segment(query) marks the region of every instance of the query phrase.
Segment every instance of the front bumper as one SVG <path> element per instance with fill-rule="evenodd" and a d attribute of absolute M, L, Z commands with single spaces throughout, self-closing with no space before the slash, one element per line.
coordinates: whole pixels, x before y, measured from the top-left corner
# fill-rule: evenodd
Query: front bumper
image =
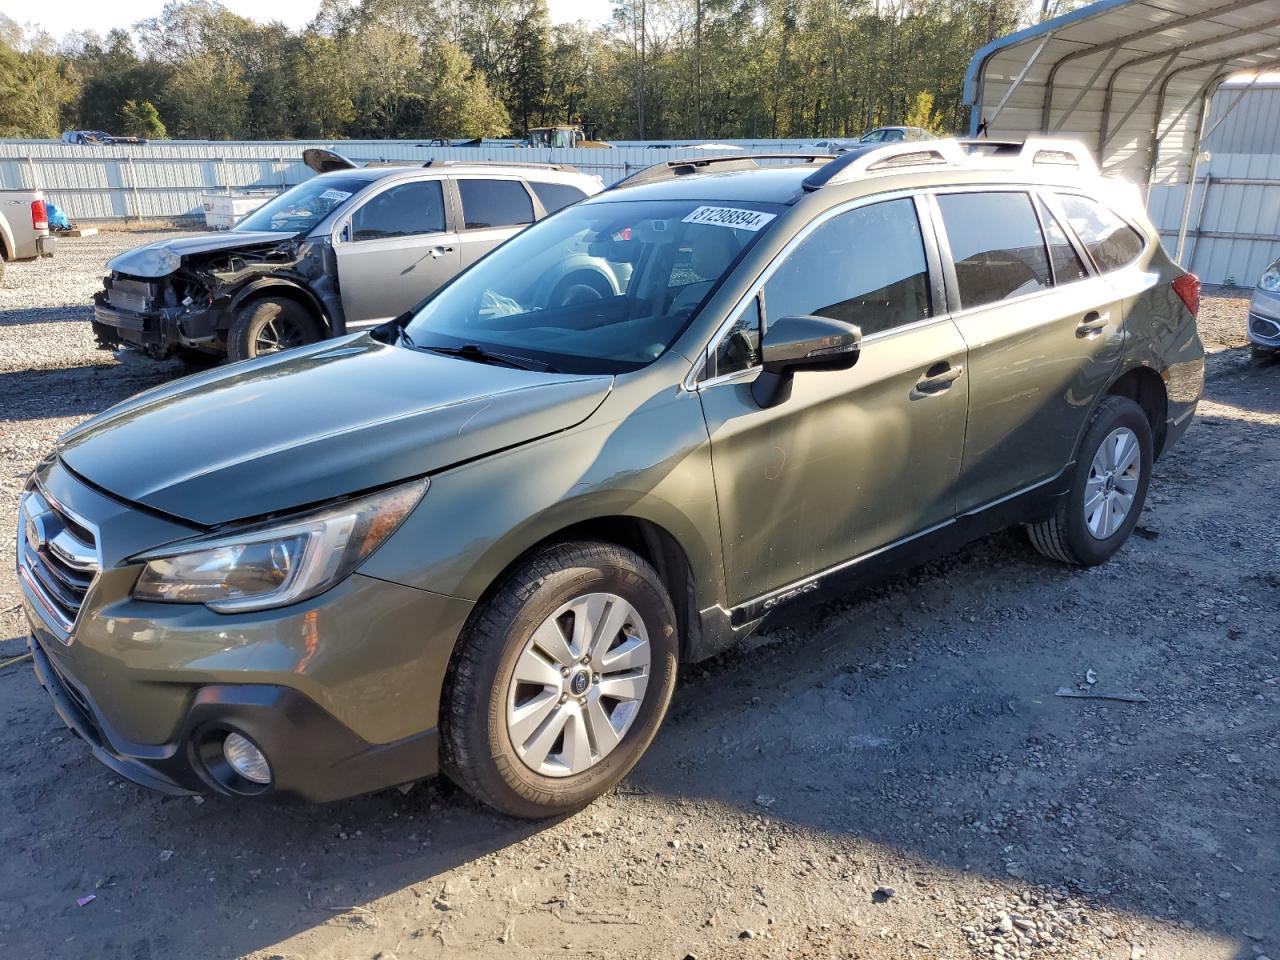
<path fill-rule="evenodd" d="M 429 776 L 438 770 L 437 726 L 441 688 L 452 649 L 473 604 L 465 601 L 356 574 L 319 596 L 290 607 L 249 614 L 221 615 L 198 605 L 145 603 L 130 596 L 140 568 L 126 559 L 146 547 L 192 534 L 185 525 L 138 511 L 85 485 L 57 462 L 42 466 L 36 475 L 47 498 L 91 527 L 102 562 L 78 612 L 58 618 L 38 576 L 19 576 L 37 675 L 65 723 L 88 742 L 96 758 L 127 778 L 168 793 L 211 791 L 328 801 Z M 245 734 L 266 753 L 274 775 L 268 790 L 221 776 L 208 751 L 232 730 Z M 28 556 L 25 529 L 18 529 L 18 557 Z"/>
<path fill-rule="evenodd" d="M 113 731 L 85 688 L 56 665 L 56 655 L 44 649 L 33 634 L 29 641 L 36 676 L 65 725 L 88 744 L 95 758 L 119 775 L 148 788 L 174 796 L 207 792 L 320 802 L 331 801 L 434 775 L 438 770 L 438 735 L 435 726 L 391 744 L 370 744 L 298 691 L 280 685 L 212 684 L 198 688 L 173 740 L 157 745 L 131 743 Z M 217 761 L 219 744 L 232 730 L 247 736 L 268 756 L 273 776 L 271 785 L 265 789 L 228 775 Z"/>
<path fill-rule="evenodd" d="M 163 357 L 182 347 L 200 350 L 216 350 L 225 325 L 223 311 L 215 307 L 196 309 L 188 307 L 163 308 L 142 312 L 136 312 L 113 307 L 103 291 L 94 295 L 93 329 L 100 344 L 105 346 L 126 345 L 137 347 L 154 356 Z"/>
<path fill-rule="evenodd" d="M 1259 288 L 1255 292 L 1250 304 L 1247 321 L 1247 335 L 1250 342 L 1256 346 L 1280 350 L 1280 295 L 1270 293 Z"/>

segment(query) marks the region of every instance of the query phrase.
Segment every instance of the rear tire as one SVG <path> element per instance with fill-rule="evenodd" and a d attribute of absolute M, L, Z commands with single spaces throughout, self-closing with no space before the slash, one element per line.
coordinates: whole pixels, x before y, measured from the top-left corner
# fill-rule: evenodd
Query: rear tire
<path fill-rule="evenodd" d="M 294 301 L 286 298 L 264 298 L 247 303 L 238 312 L 229 329 L 227 339 L 227 357 L 232 361 L 246 360 L 319 341 L 323 335 L 323 329 L 319 321 L 311 311 Z"/>
<path fill-rule="evenodd" d="M 637 554 L 611 543 L 584 541 L 554 545 L 538 551 L 505 578 L 472 615 L 450 663 L 441 704 L 442 769 L 458 784 L 488 806 L 515 817 L 540 818 L 576 811 L 607 791 L 632 769 L 652 741 L 667 711 L 676 680 L 678 647 L 675 615 L 669 598 L 655 570 Z"/>
<path fill-rule="evenodd" d="M 1143 409 L 1131 399 L 1110 395 L 1100 402 L 1078 448 L 1067 495 L 1059 497 L 1053 514 L 1045 520 L 1026 525 L 1032 545 L 1045 556 L 1069 564 L 1092 566 L 1106 561 L 1123 545 L 1136 525 L 1145 501 L 1153 460 L 1152 430 Z"/>

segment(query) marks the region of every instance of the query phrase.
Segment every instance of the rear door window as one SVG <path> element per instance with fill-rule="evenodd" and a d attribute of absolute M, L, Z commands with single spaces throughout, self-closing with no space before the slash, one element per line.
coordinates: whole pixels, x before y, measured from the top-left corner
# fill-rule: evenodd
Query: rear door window
<path fill-rule="evenodd" d="M 765 285 L 765 317 L 773 320 L 790 315 L 819 315 L 858 325 L 864 337 L 925 319 L 932 315 L 928 268 L 914 201 L 906 197 L 856 208 L 826 221 L 800 243 Z"/>
<path fill-rule="evenodd" d="M 359 241 L 403 237 L 445 231 L 445 210 L 442 186 L 439 180 L 407 183 L 395 186 L 374 196 L 352 215 L 352 240 Z"/>
<path fill-rule="evenodd" d="M 1020 192 L 941 194 L 937 196 L 954 263 L 961 308 L 971 308 L 1048 289 L 1052 281 L 1044 239 L 1029 194 Z"/>
<path fill-rule="evenodd" d="M 578 188 L 565 184 L 531 181 L 530 185 L 540 201 L 548 215 L 585 198 L 586 194 Z"/>
<path fill-rule="evenodd" d="M 466 230 L 530 224 L 534 218 L 532 200 L 522 182 L 515 180 L 467 179 L 456 180 L 461 199 Z"/>
<path fill-rule="evenodd" d="M 1108 208 L 1086 197 L 1060 193 L 1059 198 L 1070 225 L 1085 246 L 1101 271 L 1106 272 L 1122 268 L 1137 259 L 1144 246 L 1142 235 Z"/>
<path fill-rule="evenodd" d="M 1052 265 L 1055 285 L 1060 285 L 1087 278 L 1088 271 L 1078 252 L 1054 215 L 1042 201 L 1037 201 Z"/>

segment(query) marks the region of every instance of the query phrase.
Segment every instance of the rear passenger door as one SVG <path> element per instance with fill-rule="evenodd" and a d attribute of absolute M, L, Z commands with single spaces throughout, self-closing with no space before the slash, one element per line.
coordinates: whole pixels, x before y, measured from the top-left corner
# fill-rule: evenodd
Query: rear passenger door
<path fill-rule="evenodd" d="M 535 215 L 532 197 L 524 182 L 517 178 L 494 178 L 459 176 L 453 179 L 456 195 L 461 251 L 461 265 L 464 269 L 495 247 L 534 221 Z"/>
<path fill-rule="evenodd" d="M 1115 289 L 1087 268 L 1084 252 L 1071 240 L 1056 216 L 1033 189 L 939 191 L 934 195 L 948 277 L 949 299 L 955 306 L 953 317 L 969 348 L 969 416 L 957 497 L 959 513 L 979 508 L 1015 491 L 1055 477 L 1069 462 L 1086 417 L 1121 357 L 1123 344 L 1122 319 Z"/>
<path fill-rule="evenodd" d="M 369 196 L 342 221 L 333 239 L 343 308 L 348 328 L 360 328 L 394 317 L 427 297 L 459 270 L 460 258 L 457 237 L 449 228 L 443 178 L 398 182 Z"/>
<path fill-rule="evenodd" d="M 759 293 L 744 302 L 709 349 L 704 379 L 698 386 L 709 431 L 726 570 L 734 603 L 750 600 L 949 520 L 954 515 L 954 485 L 960 469 L 966 411 L 965 345 L 943 306 L 931 230 L 922 231 L 914 197 L 903 196 L 859 204 L 822 220 L 792 241 L 765 273 Z M 751 383 L 760 373 L 758 353 L 762 326 L 786 315 L 820 315 L 858 325 L 864 335 L 859 360 L 850 370 L 796 372 L 789 398 L 763 409 L 752 396 Z"/>

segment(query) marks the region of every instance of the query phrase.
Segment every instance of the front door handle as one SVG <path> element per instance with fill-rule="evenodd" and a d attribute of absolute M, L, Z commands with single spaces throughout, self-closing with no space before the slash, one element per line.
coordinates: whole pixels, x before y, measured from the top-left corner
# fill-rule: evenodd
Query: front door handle
<path fill-rule="evenodd" d="M 438 259 L 448 253 L 453 252 L 453 248 L 438 245 L 430 248 L 429 253 L 432 258 Z"/>
<path fill-rule="evenodd" d="M 1082 338 L 1089 337 L 1102 331 L 1110 321 L 1110 312 L 1101 313 L 1097 311 L 1091 311 L 1082 318 L 1076 329 L 1076 336 Z"/>
<path fill-rule="evenodd" d="M 917 381 L 911 392 L 911 400 L 920 399 L 931 396 L 935 396 L 949 389 L 952 384 L 962 376 L 964 367 L 960 365 L 952 366 L 944 361 L 929 368 L 921 379 Z"/>

